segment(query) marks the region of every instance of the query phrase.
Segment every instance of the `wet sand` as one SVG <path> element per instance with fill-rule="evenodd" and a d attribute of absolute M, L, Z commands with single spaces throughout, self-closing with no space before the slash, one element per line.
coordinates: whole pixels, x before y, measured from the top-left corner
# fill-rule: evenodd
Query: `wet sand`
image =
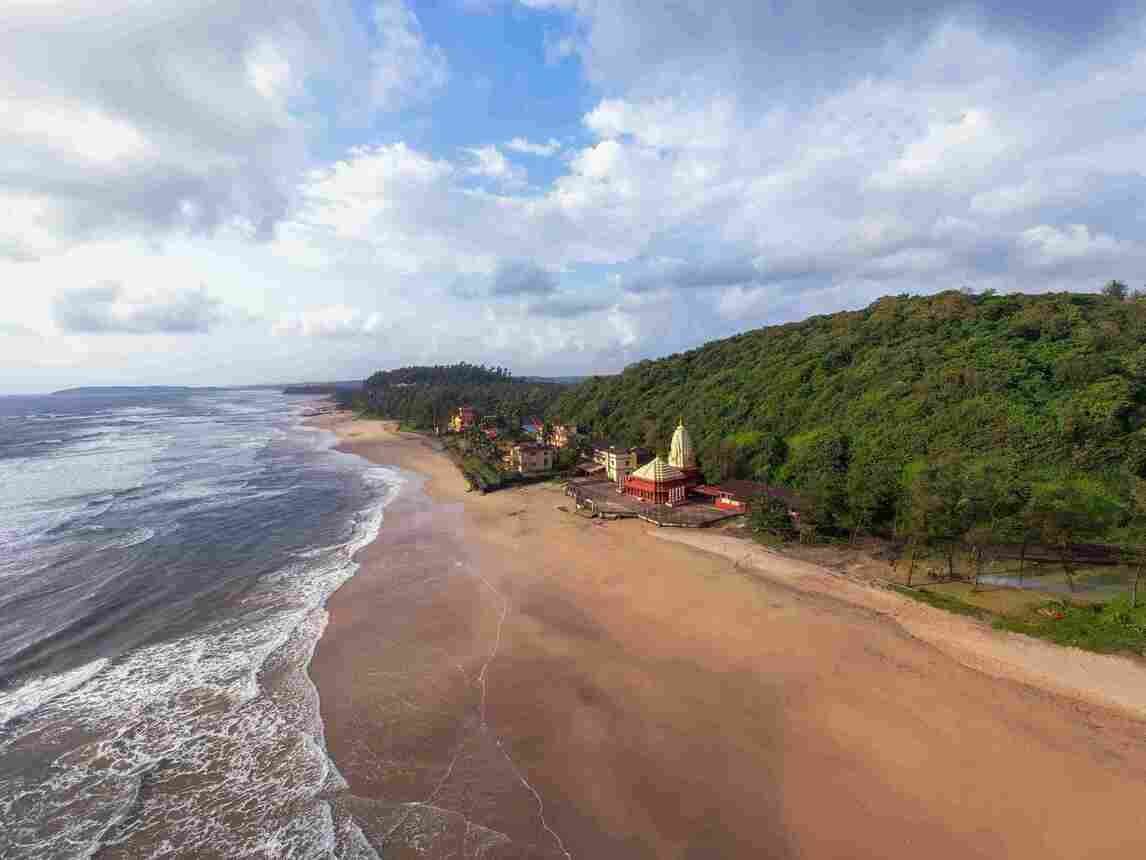
<path fill-rule="evenodd" d="M 389 508 L 379 539 L 362 553 L 363 569 L 329 601 L 331 620 L 312 662 L 329 749 L 350 787 L 334 801 L 350 811 L 385 857 L 769 858 L 1134 856 L 1146 849 L 1146 706 L 1146 670 L 1113 657 L 1096 680 L 1085 657 L 1054 684 L 1053 659 L 1072 665 L 1079 653 L 1012 636 L 835 578 L 797 561 L 738 557 L 740 542 L 722 546 L 720 536 L 659 530 L 637 521 L 601 523 L 556 510 L 569 500 L 544 484 L 482 496 L 467 494 L 455 468 L 419 437 L 392 434 L 381 423 L 320 418 L 343 437 L 345 449 L 426 477 Z"/>

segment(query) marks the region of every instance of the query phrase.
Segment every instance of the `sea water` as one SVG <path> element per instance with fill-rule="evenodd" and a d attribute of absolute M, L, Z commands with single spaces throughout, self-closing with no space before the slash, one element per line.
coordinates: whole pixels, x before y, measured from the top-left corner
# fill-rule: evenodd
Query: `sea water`
<path fill-rule="evenodd" d="M 373 857 L 352 820 L 342 819 L 326 799 L 344 786 L 325 751 L 317 698 L 305 669 L 326 621 L 324 601 L 355 570 L 354 553 L 373 538 L 402 480 L 399 473 L 333 450 L 331 435 L 305 426 L 302 412 L 314 403 L 268 390 L 0 397 L 0 858 L 173 856 Z"/>

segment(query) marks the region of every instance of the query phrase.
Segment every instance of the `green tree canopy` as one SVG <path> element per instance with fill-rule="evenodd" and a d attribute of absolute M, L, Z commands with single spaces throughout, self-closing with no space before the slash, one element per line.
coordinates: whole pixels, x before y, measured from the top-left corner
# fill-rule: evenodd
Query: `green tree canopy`
<path fill-rule="evenodd" d="M 1117 498 L 1125 496 L 1125 473 L 1146 479 L 1146 302 L 1111 293 L 971 294 L 951 290 L 931 296 L 887 296 L 864 308 L 751 331 L 658 360 L 635 363 L 614 377 L 594 377 L 564 391 L 550 406 L 552 419 L 576 423 L 591 435 L 633 444 L 668 439 L 680 415 L 694 438 L 705 479 L 744 478 L 789 484 L 815 503 L 818 518 L 839 527 L 889 530 L 910 520 L 912 463 L 937 464 L 956 454 L 975 459 L 1002 457 L 986 470 L 1005 467 L 1010 486 L 993 528 L 1021 536 L 1029 524 L 1013 512 L 1015 493 L 1026 499 L 1032 485 L 1051 475 L 1086 478 Z M 999 494 L 959 485 L 958 495 L 977 512 Z M 945 531 L 961 535 L 984 520 L 977 514 Z M 926 517 L 929 532 L 943 513 L 933 510 Z M 974 473 L 958 469 L 957 483 L 974 479 Z"/>

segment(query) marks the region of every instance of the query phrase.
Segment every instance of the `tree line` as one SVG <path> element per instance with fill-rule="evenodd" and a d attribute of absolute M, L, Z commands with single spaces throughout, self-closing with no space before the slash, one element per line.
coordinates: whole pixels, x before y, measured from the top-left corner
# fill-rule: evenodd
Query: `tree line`
<path fill-rule="evenodd" d="M 464 362 L 445 365 L 407 366 L 390 370 L 374 372 L 365 382 L 366 387 L 378 388 L 390 385 L 410 385 L 417 384 L 440 385 L 463 385 L 496 383 L 508 381 L 512 378 L 512 372 L 507 368 L 498 366 L 488 367 L 483 364 L 476 365 Z"/>
<path fill-rule="evenodd" d="M 498 421 L 505 427 L 518 427 L 525 418 L 544 415 L 565 387 L 561 384 L 515 379 L 507 368 L 462 363 L 449 365 L 413 366 L 378 372 L 367 379 L 363 391 L 353 396 L 351 404 L 360 411 L 398 421 L 413 429 L 429 431 L 445 426 L 456 409 L 461 406 L 472 406 L 479 416 Z"/>
<path fill-rule="evenodd" d="M 1038 540 L 1056 546 L 1088 540 L 1128 546 L 1139 530 L 1138 482 L 1146 477 L 1146 298 L 1114 280 L 1099 293 L 995 294 L 952 290 L 929 296 L 891 295 L 863 308 L 755 330 L 659 360 L 639 362 L 615 377 L 594 377 L 564 392 L 552 405 L 550 418 L 581 424 L 597 435 L 663 449 L 680 414 L 697 443 L 701 468 L 708 482 L 735 476 L 791 486 L 808 502 L 807 519 L 825 530 L 869 530 L 921 542 L 959 542 L 974 547 Z"/>

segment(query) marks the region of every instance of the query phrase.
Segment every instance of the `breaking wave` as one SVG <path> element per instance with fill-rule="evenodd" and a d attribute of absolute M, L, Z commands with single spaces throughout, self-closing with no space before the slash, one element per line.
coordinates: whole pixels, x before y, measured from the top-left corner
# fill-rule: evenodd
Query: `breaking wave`
<path fill-rule="evenodd" d="M 103 437 L 80 442 L 104 451 L 105 482 L 81 478 L 82 498 L 41 496 L 39 521 L 23 498 L 0 494 L 0 518 L 22 506 L 24 556 L 16 561 L 0 547 L 0 572 L 21 570 L 0 611 L 0 855 L 6 858 L 184 856 L 374 857 L 356 825 L 323 798 L 345 785 L 326 753 L 317 695 L 305 671 L 327 620 L 324 602 L 358 568 L 354 554 L 377 536 L 386 508 L 403 485 L 400 473 L 330 450 L 325 439 L 299 427 L 298 409 L 277 394 L 244 392 L 136 407 L 134 430 L 113 425 L 114 408 L 95 413 Z M 130 478 L 117 474 L 117 462 L 126 463 Z M 56 457 L 75 457 L 64 443 Z M 41 422 L 58 435 L 60 424 Z M 58 464 L 39 469 L 55 475 Z"/>

